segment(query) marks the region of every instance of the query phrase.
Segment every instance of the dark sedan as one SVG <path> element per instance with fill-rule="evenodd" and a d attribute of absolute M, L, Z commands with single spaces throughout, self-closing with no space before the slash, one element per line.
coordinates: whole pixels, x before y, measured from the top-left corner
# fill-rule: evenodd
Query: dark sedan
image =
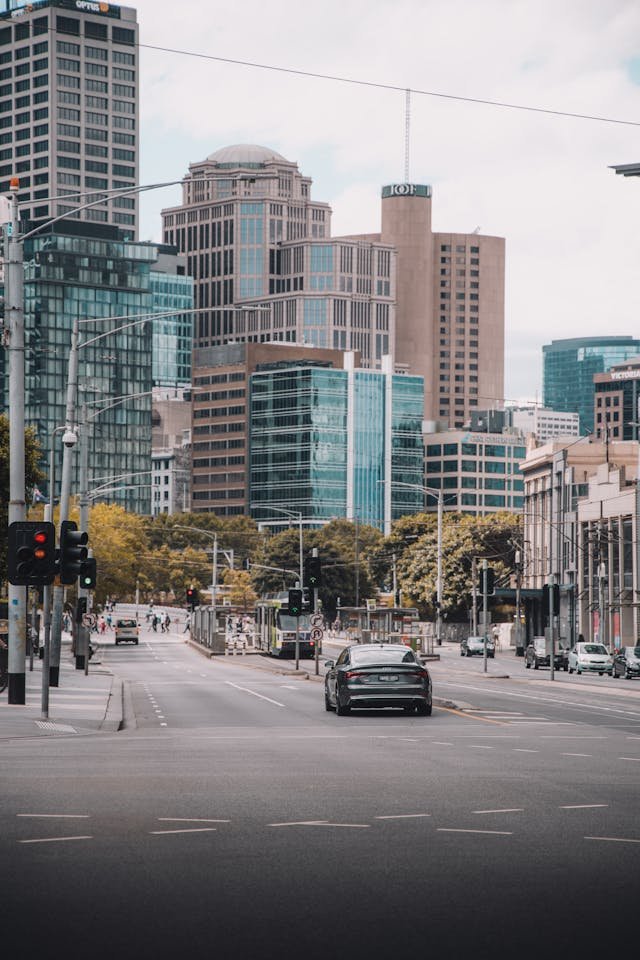
<path fill-rule="evenodd" d="M 612 677 L 617 678 L 621 676 L 627 679 L 640 678 L 640 646 L 627 646 L 619 649 L 613 656 L 613 662 Z"/>
<path fill-rule="evenodd" d="M 403 708 L 406 713 L 416 712 L 424 717 L 432 714 L 432 686 L 430 674 L 420 661 L 412 649 L 400 644 L 362 644 L 346 647 L 336 661 L 326 661 L 327 672 L 325 678 L 325 706 L 328 711 L 335 710 L 338 716 L 347 715 L 352 708 L 381 708 L 394 707 Z"/>

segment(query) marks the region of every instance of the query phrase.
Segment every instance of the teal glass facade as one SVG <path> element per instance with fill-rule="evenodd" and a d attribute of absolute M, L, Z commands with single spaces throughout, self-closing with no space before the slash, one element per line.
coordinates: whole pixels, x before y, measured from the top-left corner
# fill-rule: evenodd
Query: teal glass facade
<path fill-rule="evenodd" d="M 176 313 L 176 315 L 161 317 L 153 320 L 153 385 L 164 387 L 189 387 L 191 382 L 191 358 L 193 339 L 193 313 L 184 314 Z M 150 288 L 153 298 L 153 311 L 159 314 L 169 313 L 173 311 L 193 310 L 193 279 L 188 276 L 159 272 L 152 269 L 150 273 Z"/>
<path fill-rule="evenodd" d="M 615 365 L 640 354 L 640 340 L 624 336 L 579 338 L 552 341 L 543 347 L 543 406 L 559 411 L 578 412 L 580 417 L 580 435 L 586 435 L 594 430 L 594 374 L 606 372 Z"/>
<path fill-rule="evenodd" d="M 25 420 L 36 428 L 43 452 L 43 470 L 49 476 L 48 453 L 52 429 L 65 422 L 68 365 L 74 319 L 79 319 L 78 417 L 81 403 L 86 402 L 91 425 L 89 432 L 89 490 L 108 484 L 108 477 L 135 474 L 114 484 L 122 488 L 96 498 L 117 503 L 134 513 L 150 514 L 152 347 L 152 323 L 145 322 L 109 335 L 83 348 L 82 344 L 127 322 L 108 319 L 152 313 L 153 297 L 150 287 L 150 269 L 157 253 L 154 246 L 115 239 L 122 236 L 117 228 L 59 223 L 52 232 L 37 235 L 24 243 L 25 271 Z M 8 406 L 8 370 L 5 352 L 2 370 L 4 406 Z M 78 447 L 74 449 L 72 495 L 78 494 Z M 58 496 L 63 450 L 58 442 L 56 471 Z M 117 398 L 142 393 L 148 394 L 105 409 Z"/>
<path fill-rule="evenodd" d="M 385 481 L 397 480 L 423 486 L 423 446 L 422 442 L 423 378 L 406 377 L 365 370 L 345 370 L 313 365 L 299 365 L 282 368 L 275 366 L 252 374 L 250 384 L 250 513 L 255 519 L 274 521 L 277 510 L 261 510 L 261 506 L 279 508 L 302 514 L 303 522 L 316 526 L 337 517 L 357 518 L 360 522 L 384 528 Z M 392 484 L 391 519 L 423 510 L 423 495 L 420 489 L 394 488 Z"/>

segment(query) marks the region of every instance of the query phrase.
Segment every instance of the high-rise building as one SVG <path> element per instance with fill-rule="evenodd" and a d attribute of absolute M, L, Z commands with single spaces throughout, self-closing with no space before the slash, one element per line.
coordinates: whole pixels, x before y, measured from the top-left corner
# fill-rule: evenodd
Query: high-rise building
<path fill-rule="evenodd" d="M 153 383 L 154 387 L 183 389 L 189 387 L 191 382 L 191 358 L 193 339 L 193 278 L 186 275 L 184 256 L 177 254 L 174 248 L 163 245 L 153 245 L 158 257 L 150 272 L 150 286 L 153 296 L 154 311 L 159 315 L 153 319 Z M 180 309 L 188 312 L 179 313 Z"/>
<path fill-rule="evenodd" d="M 195 279 L 195 307 L 211 310 L 198 315 L 194 330 L 194 345 L 199 348 L 227 343 L 277 341 L 305 343 L 325 348 L 359 351 L 364 367 L 380 368 L 383 356 L 394 353 L 395 255 L 393 249 L 378 238 L 331 238 L 331 211 L 328 205 L 311 199 L 311 180 L 300 173 L 296 164 L 267 148 L 254 145 L 238 145 L 220 149 L 202 161 L 191 165 L 184 181 L 182 205 L 163 210 L 163 240 L 187 255 L 187 273 Z"/>
<path fill-rule="evenodd" d="M 594 430 L 594 375 L 609 371 L 613 366 L 640 355 L 640 340 L 629 336 L 607 336 L 555 340 L 543 346 L 543 402 L 546 407 L 557 410 L 578 412 L 580 419 L 580 433 L 585 436 Z"/>
<path fill-rule="evenodd" d="M 7 0 L 0 1 L 0 193 L 9 192 L 11 176 L 18 176 L 21 185 L 17 194 L 21 219 L 37 221 L 55 217 L 91 202 L 90 191 L 119 191 L 138 184 L 138 27 L 134 8 L 81 0 L 35 0 L 29 3 Z M 127 238 L 137 237 L 137 195 L 112 197 L 71 215 L 82 222 L 111 224 L 122 228 Z"/>
<path fill-rule="evenodd" d="M 431 225 L 432 189 L 427 185 L 405 183 L 385 186 L 382 191 L 382 225 L 380 240 L 396 250 L 396 317 L 395 362 L 425 379 L 425 420 L 458 428 L 462 428 L 475 408 L 502 405 L 504 397 L 504 304 L 505 242 L 503 238 L 478 234 L 433 233 Z"/>
<path fill-rule="evenodd" d="M 579 427 L 579 415 L 575 412 L 553 410 L 535 405 L 527 405 L 523 406 L 509 406 L 504 412 L 506 416 L 506 423 L 524 435 L 534 434 L 539 442 L 543 443 L 549 440 L 560 437 L 576 437 L 580 436 Z"/>
<path fill-rule="evenodd" d="M 608 372 L 594 375 L 594 433 L 599 439 L 618 440 L 640 440 L 640 356 L 612 366 Z"/>
<path fill-rule="evenodd" d="M 78 420 L 82 418 L 81 409 L 85 403 L 88 422 L 90 495 L 120 504 L 133 512 L 150 514 L 152 351 L 153 327 L 147 317 L 154 311 L 149 272 L 157 254 L 154 245 L 128 242 L 116 227 L 62 220 L 24 241 L 25 269 L 25 423 L 35 426 L 43 453 L 43 468 L 48 475 L 47 455 L 53 428 L 64 423 L 72 328 L 77 320 L 80 329 L 78 360 Z M 6 350 L 0 357 L 0 404 L 8 410 L 8 367 Z M 79 491 L 79 457 L 74 450 L 73 491 Z M 122 317 L 145 315 L 147 319 L 139 323 L 122 321 Z M 57 487 L 61 480 L 61 451 L 58 443 Z M 109 477 L 121 478 L 111 484 Z"/>

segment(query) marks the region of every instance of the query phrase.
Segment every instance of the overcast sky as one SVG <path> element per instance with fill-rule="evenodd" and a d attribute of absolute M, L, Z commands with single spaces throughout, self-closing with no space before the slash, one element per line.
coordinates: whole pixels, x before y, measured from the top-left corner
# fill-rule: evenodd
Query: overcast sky
<path fill-rule="evenodd" d="M 385 90 L 147 49 L 141 49 L 141 183 L 179 179 L 193 162 L 230 143 L 257 143 L 276 149 L 313 179 L 313 197 L 333 206 L 333 235 L 380 230 L 380 186 L 405 180 L 405 88 L 635 122 L 625 124 L 548 115 L 413 93 L 411 99 L 410 181 L 433 186 L 433 228 L 437 231 L 479 232 L 506 237 L 506 399 L 541 398 L 541 345 L 554 338 L 608 334 L 640 335 L 638 269 L 640 262 L 640 179 L 617 177 L 608 165 L 640 161 L 640 3 L 636 0 L 377 0 L 330 0 L 309 4 L 291 0 L 236 0 L 137 0 L 141 44 L 394 86 L 400 90 Z M 180 201 L 179 187 L 150 193 L 142 201 L 141 240 L 161 240 L 160 209 Z"/>

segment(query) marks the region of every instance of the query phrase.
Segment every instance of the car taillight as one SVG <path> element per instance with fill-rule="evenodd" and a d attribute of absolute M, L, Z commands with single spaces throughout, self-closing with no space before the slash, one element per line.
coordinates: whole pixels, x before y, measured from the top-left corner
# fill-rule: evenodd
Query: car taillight
<path fill-rule="evenodd" d="M 415 671 L 413 675 L 417 678 L 420 679 L 428 680 L 429 678 L 429 674 L 427 670 L 423 669 L 422 669 L 418 671 Z"/>
<path fill-rule="evenodd" d="M 356 671 L 347 671 L 345 674 L 345 679 L 349 680 L 362 678 L 364 675 L 363 673 Z"/>

